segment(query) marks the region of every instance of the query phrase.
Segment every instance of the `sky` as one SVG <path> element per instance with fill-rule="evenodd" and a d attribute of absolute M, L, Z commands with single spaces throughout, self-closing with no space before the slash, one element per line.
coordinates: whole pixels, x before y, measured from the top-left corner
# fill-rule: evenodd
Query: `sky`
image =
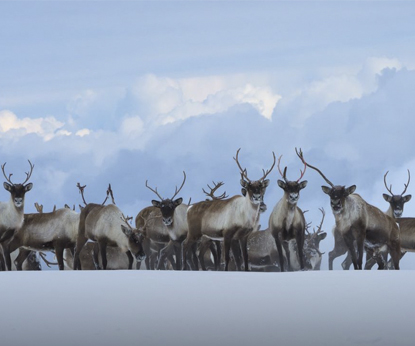
<path fill-rule="evenodd" d="M 415 4 L 411 2 L 313 2 L 248 2 L 220 1 L 174 2 L 82 2 L 22 2 L 0 1 L 0 159 L 15 182 L 22 182 L 29 167 L 28 158 L 35 166 L 31 180 L 35 186 L 26 196 L 25 211 L 35 213 L 34 202 L 44 204 L 44 210 L 83 203 L 75 184 L 87 185 L 85 195 L 87 202 L 103 202 L 107 186 L 111 183 L 116 203 L 128 215 L 134 216 L 156 196 L 144 186 L 146 180 L 165 197 L 171 197 L 182 181 L 184 170 L 188 176 L 180 196 L 193 203 L 205 199 L 202 189 L 213 181 L 223 181 L 227 195 L 240 194 L 239 170 L 233 159 L 239 147 L 241 165 L 247 168 L 250 180 L 258 179 L 272 164 L 272 152 L 281 157 L 281 167 L 287 166 L 289 180 L 298 179 L 302 165 L 294 151 L 301 147 L 308 162 L 319 167 L 335 185 L 357 185 L 357 192 L 368 202 L 385 211 L 388 206 L 381 196 L 386 190 L 382 179 L 386 171 L 394 193 L 401 193 L 407 180 L 407 169 L 415 172 L 414 136 L 415 44 Z M 298 203 L 313 226 L 319 223 L 321 206 L 328 212 L 323 227 L 330 235 L 320 244 L 324 253 L 322 269 L 327 268 L 327 253 L 334 247 L 331 232 L 334 222 L 327 197 L 320 189 L 324 182 L 317 173 L 309 169 L 303 177 L 309 182 Z M 276 182 L 280 177 L 276 168 L 269 176 L 271 183 L 264 197 L 269 210 L 261 216 L 262 229 L 267 227 L 270 211 L 283 195 Z M 415 261 L 410 254 L 402 259 L 401 269 L 415 269 Z M 404 216 L 415 215 L 415 204 L 411 200 L 405 208 Z M 10 195 L 2 188 L 0 201 L 7 201 Z M 406 192 L 412 194 L 413 182 Z"/>

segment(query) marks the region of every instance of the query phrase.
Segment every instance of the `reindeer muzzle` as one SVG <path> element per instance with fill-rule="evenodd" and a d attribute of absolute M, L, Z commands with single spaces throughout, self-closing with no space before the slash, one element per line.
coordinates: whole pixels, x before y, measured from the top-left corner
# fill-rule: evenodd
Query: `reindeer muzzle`
<path fill-rule="evenodd" d="M 146 257 L 145 253 L 140 253 L 136 255 L 136 260 L 139 262 L 143 261 L 143 259 L 144 261 Z"/>

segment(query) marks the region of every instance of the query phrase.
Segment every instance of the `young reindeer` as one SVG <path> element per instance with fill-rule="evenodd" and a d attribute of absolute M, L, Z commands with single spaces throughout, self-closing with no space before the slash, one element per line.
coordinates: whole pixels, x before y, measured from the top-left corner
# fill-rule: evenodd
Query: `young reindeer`
<path fill-rule="evenodd" d="M 392 185 L 388 186 L 386 178 L 389 171 L 386 172 L 384 176 L 384 184 L 386 189 L 390 194 L 383 194 L 383 198 L 389 203 L 389 207 L 385 214 L 393 218 L 397 219 L 402 216 L 404 208 L 404 204 L 411 199 L 411 195 L 404 195 L 410 183 L 410 173 L 408 169 L 408 182 L 404 185 L 405 187 L 403 192 L 399 196 L 392 193 Z M 348 252 L 347 247 L 338 231 L 334 227 L 333 233 L 335 240 L 335 245 L 333 249 L 329 254 L 329 269 L 332 270 L 334 259 Z M 371 269 L 376 262 L 381 261 L 386 264 L 388 252 L 386 248 L 380 250 L 375 253 L 369 248 L 365 248 L 366 252 L 366 258 L 365 269 Z M 350 254 L 348 254 L 342 264 L 342 268 L 348 270 L 352 263 Z M 402 229 L 400 229 L 401 239 L 401 248 L 402 246 Z"/>
<path fill-rule="evenodd" d="M 322 186 L 323 192 L 329 195 L 332 210 L 335 220 L 335 228 L 342 237 L 352 258 L 353 265 L 355 270 L 362 270 L 363 250 L 365 245 L 370 248 L 376 251 L 386 245 L 388 248 L 394 263 L 395 269 L 399 269 L 400 251 L 400 244 L 399 229 L 395 221 L 380 210 L 364 201 L 358 194 L 354 194 L 356 187 L 355 185 L 348 187 L 336 185 L 330 182 L 318 168 L 312 166 L 306 162 L 301 151 L 296 151 L 300 159 L 310 168 L 317 171 L 330 186 Z M 382 263 L 379 262 L 380 269 L 383 269 Z"/>
<path fill-rule="evenodd" d="M 305 219 L 302 211 L 297 205 L 301 190 L 307 186 L 307 180 L 300 182 L 306 170 L 306 166 L 304 163 L 304 170 L 300 172 L 300 177 L 295 181 L 288 181 L 286 177 L 287 167 L 284 168 L 283 174 L 280 168 L 281 154 L 277 166 L 280 174 L 285 181 L 278 180 L 278 186 L 284 190 L 284 195 L 274 208 L 269 219 L 269 228 L 274 239 L 278 250 L 281 271 L 285 270 L 282 246 L 284 246 L 287 260 L 287 269 L 292 270 L 290 262 L 290 248 L 289 243 L 292 239 L 296 241 L 299 260 L 301 270 L 304 270 L 304 255 L 303 250 L 305 234 Z"/>
<path fill-rule="evenodd" d="M 146 235 L 152 243 L 160 244 L 167 240 L 167 244 L 160 249 L 159 254 L 157 269 L 161 269 L 167 256 L 171 255 L 174 252 L 176 256 L 176 269 L 180 270 L 182 265 L 181 262 L 181 254 L 182 244 L 186 237 L 188 232 L 187 217 L 187 211 L 188 205 L 183 204 L 183 198 L 175 198 L 184 186 L 186 179 L 186 175 L 183 170 L 184 179 L 179 189 L 176 186 L 174 195 L 170 198 L 164 198 L 158 193 L 157 188 L 154 189 L 149 186 L 146 180 L 146 187 L 156 194 L 160 200 L 152 200 L 152 207 L 145 208 L 147 213 L 151 213 L 155 216 L 162 216 L 155 220 L 146 227 Z M 136 227 L 139 227 L 147 218 L 140 212 L 136 218 Z M 169 238 L 165 237 L 166 233 Z"/>
<path fill-rule="evenodd" d="M 249 271 L 248 263 L 247 238 L 253 230 L 258 228 L 261 207 L 264 208 L 263 200 L 266 189 L 269 184 L 269 180 L 265 179 L 272 170 L 276 162 L 275 154 L 273 153 L 274 162 L 269 170 L 263 170 L 263 175 L 258 181 L 251 181 L 248 177 L 247 170 L 241 167 L 238 157 L 240 150 L 239 148 L 234 159 L 240 170 L 241 178 L 240 182 L 242 187 L 242 196 L 238 195 L 230 198 L 199 202 L 189 207 L 187 214 L 189 229 L 188 235 L 183 245 L 182 255 L 183 257 L 183 264 L 186 264 L 186 257 L 188 249 L 194 247 L 201 238 L 204 235 L 213 240 L 224 240 L 225 266 L 225 271 L 228 271 L 230 256 L 231 239 L 238 239 L 242 249 L 245 267 L 245 271 Z"/>

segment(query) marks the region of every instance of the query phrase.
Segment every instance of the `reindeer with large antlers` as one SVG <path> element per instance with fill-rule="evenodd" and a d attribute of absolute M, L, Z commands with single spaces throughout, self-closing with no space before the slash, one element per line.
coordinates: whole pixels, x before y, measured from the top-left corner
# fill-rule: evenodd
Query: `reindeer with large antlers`
<path fill-rule="evenodd" d="M 335 220 L 335 231 L 339 233 L 343 239 L 352 258 L 354 269 L 362 269 L 363 255 L 364 246 L 378 252 L 383 246 L 387 247 L 391 255 L 396 270 L 399 269 L 400 251 L 400 240 L 399 229 L 394 219 L 387 215 L 377 208 L 364 201 L 360 195 L 353 193 L 356 189 L 355 185 L 348 187 L 336 185 L 329 181 L 319 169 L 311 165 L 305 161 L 302 151 L 296 149 L 298 157 L 310 168 L 318 172 L 321 176 L 330 186 L 322 186 L 323 192 L 329 195 L 332 210 Z M 378 262 L 381 269 L 384 268 L 381 262 Z"/>
<path fill-rule="evenodd" d="M 266 189 L 269 184 L 267 177 L 274 167 L 276 162 L 275 154 L 273 152 L 273 164 L 268 171 L 263 170 L 263 175 L 259 180 L 251 181 L 248 177 L 247 170 L 241 167 L 239 160 L 239 154 L 240 150 L 239 148 L 234 159 L 240 170 L 242 191 L 242 196 L 238 195 L 227 199 L 218 199 L 199 202 L 189 207 L 187 214 L 189 228 L 189 232 L 183 246 L 183 264 L 186 264 L 186 260 L 187 250 L 195 246 L 200 240 L 203 234 L 212 240 L 224 240 L 225 268 L 227 272 L 229 264 L 231 241 L 235 239 L 239 240 L 242 249 L 245 267 L 245 271 L 249 271 L 248 264 L 247 237 L 253 230 L 258 228 L 260 212 L 264 205 L 263 199 Z"/>
<path fill-rule="evenodd" d="M 392 185 L 387 185 L 386 178 L 389 171 L 386 172 L 384 176 L 384 184 L 386 189 L 390 194 L 383 194 L 383 198 L 389 203 L 389 208 L 385 213 L 395 219 L 400 227 L 400 235 L 402 256 L 408 251 L 414 252 L 413 240 L 415 237 L 415 218 L 401 218 L 404 208 L 404 204 L 411 199 L 411 195 L 404 195 L 410 183 L 410 172 L 408 169 L 408 180 L 406 184 L 404 184 L 404 189 L 402 193 L 396 196 L 392 191 Z M 366 258 L 365 269 L 371 269 L 376 262 L 382 261 L 383 265 L 387 262 L 388 249 L 385 247 L 375 253 L 369 248 L 365 248 L 366 252 Z M 347 249 L 344 243 L 342 245 L 341 240 L 336 242 L 337 248 L 333 249 L 333 253 L 341 255 L 345 253 Z M 350 255 L 347 255 L 346 259 L 343 261 L 342 266 L 344 269 L 348 269 L 352 263 Z M 392 267 L 390 262 L 387 267 Z"/>
<path fill-rule="evenodd" d="M 148 217 L 155 218 L 145 226 L 145 243 L 144 248 L 149 258 L 154 252 L 158 252 L 157 268 L 162 269 L 164 265 L 164 261 L 168 257 L 171 261 L 173 252 L 176 258 L 172 265 L 177 269 L 181 269 L 181 252 L 182 244 L 187 235 L 188 230 L 187 221 L 187 205 L 183 204 L 183 198 L 175 198 L 183 188 L 186 180 L 186 173 L 183 172 L 184 177 L 181 185 L 178 189 L 176 186 L 174 195 L 170 198 L 163 198 L 156 189 L 150 187 L 146 180 L 146 187 L 157 195 L 160 200 L 151 200 L 152 206 L 145 208 L 138 213 L 135 220 L 137 228 L 142 227 L 147 221 Z M 146 266 L 150 266 L 150 262 L 146 262 Z"/>
<path fill-rule="evenodd" d="M 280 167 L 281 155 L 278 161 L 278 170 L 284 181 L 278 179 L 278 186 L 284 190 L 284 195 L 274 208 L 269 219 L 269 227 L 275 240 L 278 251 L 281 271 L 285 270 L 282 246 L 284 246 L 287 260 L 287 269 L 292 270 L 290 263 L 290 249 L 289 242 L 295 240 L 297 245 L 300 267 L 303 271 L 305 269 L 303 249 L 305 233 L 305 221 L 303 213 L 297 205 L 301 190 L 306 187 L 307 181 L 299 182 L 303 177 L 306 170 L 306 165 L 304 165 L 304 170 L 300 172 L 300 177 L 295 181 L 288 181 L 286 177 L 287 166 L 282 174 Z"/>

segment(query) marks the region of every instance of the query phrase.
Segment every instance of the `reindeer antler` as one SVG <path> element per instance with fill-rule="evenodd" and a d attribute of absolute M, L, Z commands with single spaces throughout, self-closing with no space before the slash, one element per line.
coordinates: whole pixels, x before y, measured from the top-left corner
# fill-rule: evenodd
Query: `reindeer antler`
<path fill-rule="evenodd" d="M 240 147 L 237 151 L 236 156 L 234 159 L 236 162 L 240 170 L 241 178 L 246 180 L 249 183 L 251 183 L 251 181 L 248 177 L 246 168 L 244 169 L 243 170 L 239 162 L 239 153 L 241 149 Z"/>
<path fill-rule="evenodd" d="M 186 180 L 186 174 L 184 170 L 183 172 L 184 178 L 182 183 L 179 189 L 178 190 L 176 185 L 175 193 L 171 199 L 172 200 L 174 199 L 177 194 L 181 191 L 182 187 L 183 187 Z"/>
<path fill-rule="evenodd" d="M 13 175 L 12 173 L 8 175 L 10 176 L 8 178 L 5 172 L 5 166 L 7 162 L 6 162 L 1 166 L 3 173 L 3 174 L 5 178 L 7 181 L 8 182 L 13 185 L 14 185 L 12 181 L 11 180 L 11 176 Z"/>
<path fill-rule="evenodd" d="M 324 208 L 319 208 L 320 212 L 321 210 L 322 215 L 322 219 L 319 226 L 318 226 L 316 234 L 318 234 L 322 232 L 322 226 L 324 221 L 325 215 L 325 213 Z"/>
<path fill-rule="evenodd" d="M 100 205 L 104 205 L 108 199 L 109 196 L 111 196 L 112 202 L 115 206 L 115 203 L 113 193 L 111 188 L 111 184 L 109 184 L 109 186 L 106 193 L 107 193 L 106 197 L 102 204 Z"/>
<path fill-rule="evenodd" d="M 263 174 L 263 176 L 260 180 L 260 181 L 264 181 L 265 179 L 273 169 L 275 165 L 276 161 L 276 157 L 274 152 L 272 152 L 273 156 L 273 163 L 270 169 L 266 171 L 263 169 L 264 176 Z"/>
<path fill-rule="evenodd" d="M 32 174 L 34 166 L 31 162 L 32 161 L 28 160 L 30 167 L 30 172 L 25 172 L 27 176 L 26 180 L 21 184 L 24 185 L 30 178 Z"/>
<path fill-rule="evenodd" d="M 210 190 L 211 190 L 209 193 L 205 191 L 204 187 L 202 190 L 207 196 L 212 198 L 212 200 L 218 200 L 227 198 L 226 191 L 222 194 L 219 196 L 215 196 L 214 194 L 220 187 L 224 185 L 224 183 L 222 182 L 215 183 L 214 181 L 211 182 L 214 184 L 214 188 L 210 187 L 208 183 L 207 185 Z"/>
<path fill-rule="evenodd" d="M 78 182 L 76 186 L 77 186 L 80 191 L 82 198 L 83 201 L 86 206 L 87 204 L 86 200 L 85 202 L 84 194 L 84 190 L 86 186 L 87 185 L 81 186 L 79 182 Z"/>
<path fill-rule="evenodd" d="M 410 173 L 409 169 L 407 169 L 408 173 L 408 180 L 407 184 L 403 184 L 405 185 L 405 189 L 404 190 L 401 194 L 402 197 L 405 192 L 406 192 L 408 185 L 409 187 L 410 179 Z"/>
<path fill-rule="evenodd" d="M 157 191 L 157 187 L 154 189 L 153 189 L 149 186 L 148 185 L 148 180 L 146 180 L 146 182 L 145 186 L 157 195 L 160 199 L 160 200 L 164 200 L 163 199 Z"/>
<path fill-rule="evenodd" d="M 387 171 L 384 176 L 384 183 L 387 190 L 393 197 L 394 195 L 392 191 L 392 183 L 389 188 L 388 188 L 386 180 L 386 177 L 389 172 L 390 171 Z M 407 169 L 408 173 L 408 182 L 405 184 L 403 185 L 405 186 L 404 190 L 401 194 L 402 197 L 404 193 L 405 193 L 409 185 L 410 181 L 410 173 L 409 169 Z"/>
<path fill-rule="evenodd" d="M 39 254 L 40 256 L 48 267 L 51 268 L 51 265 L 58 265 L 58 263 L 54 263 L 47 260 L 46 258 L 46 254 L 42 252 L 39 252 Z"/>
<path fill-rule="evenodd" d="M 39 205 L 38 202 L 35 202 L 34 205 L 38 213 L 43 213 L 43 205 Z"/>
<path fill-rule="evenodd" d="M 282 174 L 280 167 L 280 165 L 281 159 L 283 155 L 281 155 L 278 160 L 278 164 L 277 167 L 280 174 L 286 183 L 287 181 L 286 177 L 287 167 L 284 168 L 284 172 Z"/>
<path fill-rule="evenodd" d="M 334 187 L 334 184 L 329 181 L 321 171 L 317 168 L 309 164 L 304 160 L 303 153 L 300 147 L 299 152 L 296 147 L 295 150 L 297 155 L 305 165 L 317 171 L 323 178 L 331 187 Z"/>

